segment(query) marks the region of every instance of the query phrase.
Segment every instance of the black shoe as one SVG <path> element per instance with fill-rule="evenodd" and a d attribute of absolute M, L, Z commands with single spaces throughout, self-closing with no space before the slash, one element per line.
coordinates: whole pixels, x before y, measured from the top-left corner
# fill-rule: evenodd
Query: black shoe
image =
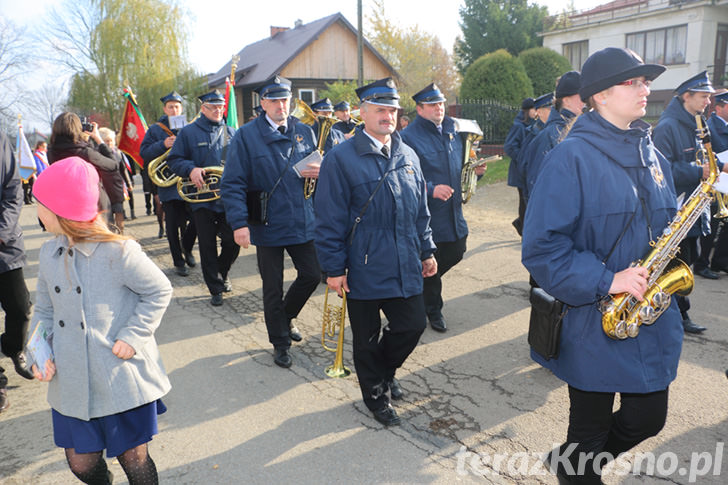
<path fill-rule="evenodd" d="M 445 322 L 442 316 L 441 316 L 433 318 L 429 318 L 431 327 L 436 331 L 443 333 L 447 331 L 447 327 Z"/>
<path fill-rule="evenodd" d="M 131 220 L 135 220 L 138 218 L 136 217 L 134 212 L 131 212 Z"/>
<path fill-rule="evenodd" d="M 701 333 L 706 330 L 706 327 L 701 326 L 694 323 L 689 317 L 684 317 L 682 324 L 683 324 L 684 332 L 689 333 L 697 334 Z"/>
<path fill-rule="evenodd" d="M 298 342 L 302 341 L 302 335 L 296 325 L 291 322 L 289 322 L 289 337 L 294 341 Z"/>
<path fill-rule="evenodd" d="M 10 405 L 9 401 L 7 397 L 6 389 L 2 388 L 1 390 L 0 388 L 0 413 L 1 413 L 7 409 Z"/>
<path fill-rule="evenodd" d="M 288 348 L 274 348 L 274 363 L 279 366 L 283 368 L 287 368 L 291 367 L 292 363 L 292 359 Z"/>
<path fill-rule="evenodd" d="M 728 267 L 719 267 L 711 266 L 711 268 L 710 268 L 713 272 L 718 273 L 723 272 L 728 273 Z"/>
<path fill-rule="evenodd" d="M 386 384 L 389 386 L 391 398 L 394 400 L 399 400 L 403 398 L 404 393 L 397 379 L 394 378 Z"/>
<path fill-rule="evenodd" d="M 163 227 L 160 227 L 159 230 L 158 234 L 158 238 L 161 239 L 165 237 L 165 232 Z"/>
<path fill-rule="evenodd" d="M 33 380 L 34 376 L 23 352 L 18 352 L 12 359 L 16 372 L 22 377 L 29 380 Z"/>
<path fill-rule="evenodd" d="M 146 210 L 146 214 L 147 216 L 151 215 L 152 212 L 150 207 L 147 207 Z"/>
<path fill-rule="evenodd" d="M 385 426 L 390 426 L 399 425 L 401 421 L 394 408 L 388 403 L 384 408 L 372 411 L 374 417 L 377 421 Z"/>
<path fill-rule="evenodd" d="M 520 218 L 521 217 L 514 219 L 512 222 L 513 227 L 515 228 L 519 236 L 522 236 L 522 222 Z"/>
<path fill-rule="evenodd" d="M 224 287 L 223 291 L 227 293 L 231 292 L 232 290 L 232 284 L 229 278 L 227 276 L 224 280 Z"/>
<path fill-rule="evenodd" d="M 699 270 L 695 270 L 694 273 L 695 274 L 704 278 L 714 280 L 720 279 L 718 273 L 712 271 L 708 268 L 706 267 Z"/>
<path fill-rule="evenodd" d="M 187 267 L 185 266 L 175 266 L 175 271 L 178 275 L 182 276 L 186 276 L 185 277 L 189 275 L 189 271 Z"/>
<path fill-rule="evenodd" d="M 192 251 L 185 251 L 187 250 L 183 251 L 183 256 L 186 263 L 189 267 L 195 267 L 196 265 L 196 260 L 191 252 Z"/>
<path fill-rule="evenodd" d="M 210 303 L 214 306 L 221 306 L 223 303 L 223 298 L 221 293 L 212 295 Z"/>

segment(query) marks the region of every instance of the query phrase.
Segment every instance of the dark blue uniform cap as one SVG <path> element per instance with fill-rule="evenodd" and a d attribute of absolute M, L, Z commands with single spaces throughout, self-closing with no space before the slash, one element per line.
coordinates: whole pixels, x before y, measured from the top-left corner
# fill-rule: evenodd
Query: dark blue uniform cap
<path fill-rule="evenodd" d="M 334 106 L 334 111 L 346 111 L 350 110 L 350 104 L 346 101 L 342 101 Z"/>
<path fill-rule="evenodd" d="M 204 104 L 205 103 L 215 105 L 224 105 L 225 103 L 224 96 L 219 90 L 215 90 L 208 93 L 202 95 L 197 98 Z"/>
<path fill-rule="evenodd" d="M 723 93 L 715 95 L 714 99 L 716 103 L 728 103 L 728 91 L 723 92 Z"/>
<path fill-rule="evenodd" d="M 374 82 L 356 89 L 356 93 L 362 103 L 366 102 L 371 104 L 399 108 L 399 96 L 394 81 L 388 77 Z"/>
<path fill-rule="evenodd" d="M 412 96 L 412 99 L 418 104 L 433 104 L 446 101 L 446 98 L 435 83 L 431 83 L 420 91 Z"/>
<path fill-rule="evenodd" d="M 159 99 L 164 104 L 165 104 L 172 101 L 182 103 L 183 99 L 180 94 L 175 91 L 174 91 Z"/>
<path fill-rule="evenodd" d="M 707 71 L 703 71 L 687 80 L 677 87 L 676 91 L 678 95 L 680 95 L 686 92 L 703 92 L 714 93 L 715 91 L 708 77 Z"/>
<path fill-rule="evenodd" d="M 256 113 L 256 116 L 259 116 L 263 114 L 264 112 L 263 107 L 259 105 L 254 108 L 254 112 Z"/>
<path fill-rule="evenodd" d="M 581 84 L 581 74 L 577 71 L 569 71 L 561 76 L 558 81 L 555 92 L 555 98 L 562 98 L 578 94 Z"/>
<path fill-rule="evenodd" d="M 334 108 L 329 98 L 323 98 L 325 99 L 318 100 L 311 104 L 310 108 L 315 111 L 333 111 Z"/>
<path fill-rule="evenodd" d="M 665 66 L 654 64 L 645 64 L 639 56 L 629 49 L 612 47 L 608 47 L 591 54 L 583 65 L 581 72 L 581 85 L 579 92 L 582 101 L 586 101 L 593 95 L 632 78 L 643 76 L 648 80 L 653 80 L 665 71 Z"/>
<path fill-rule="evenodd" d="M 264 82 L 254 90 L 262 99 L 281 99 L 291 97 L 291 81 L 278 75 L 276 75 Z"/>
<path fill-rule="evenodd" d="M 524 110 L 530 109 L 534 108 L 534 99 L 530 97 L 526 98 L 522 101 L 521 109 Z"/>
<path fill-rule="evenodd" d="M 534 100 L 534 108 L 537 109 L 544 107 L 549 106 L 553 104 L 553 99 L 554 97 L 553 92 L 549 92 L 538 97 Z"/>

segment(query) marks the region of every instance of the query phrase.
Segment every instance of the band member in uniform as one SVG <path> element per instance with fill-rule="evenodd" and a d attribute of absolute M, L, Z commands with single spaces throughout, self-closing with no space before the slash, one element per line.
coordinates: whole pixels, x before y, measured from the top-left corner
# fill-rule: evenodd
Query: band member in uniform
<path fill-rule="evenodd" d="M 701 246 L 700 255 L 694 265 L 695 273 L 711 279 L 711 275 L 703 270 L 710 267 L 716 278 L 721 271 L 728 273 L 728 226 L 725 219 L 711 217 L 711 234 L 701 237 Z M 707 122 L 710 129 L 712 150 L 716 154 L 728 150 L 728 91 L 714 96 L 715 108 Z M 714 203 L 710 213 L 715 214 L 718 208 L 718 204 Z"/>
<path fill-rule="evenodd" d="M 563 137 L 566 126 L 574 121 L 575 117 L 581 114 L 584 104 L 579 96 L 580 80 L 580 74 L 576 71 L 569 71 L 560 77 L 557 83 L 555 93 L 555 101 L 545 126 L 533 139 L 523 153 L 524 159 L 529 161 L 526 167 L 526 185 L 525 196 L 526 202 L 540 170 L 544 157 Z"/>
<path fill-rule="evenodd" d="M 527 172 L 529 160 L 526 159 L 525 154 L 530 143 L 540 132 L 545 126 L 551 112 L 551 108 L 553 104 L 554 93 L 550 92 L 537 97 L 534 101 L 534 107 L 536 115 L 533 122 L 526 128 L 524 137 L 516 164 L 519 178 L 524 181 L 523 202 L 527 205 L 526 189 L 527 179 Z"/>
<path fill-rule="evenodd" d="M 336 123 L 332 126 L 332 130 L 337 130 L 343 133 L 344 139 L 348 139 L 353 136 L 353 131 L 358 124 L 352 120 L 350 110 L 350 104 L 346 101 L 342 101 L 334 106 L 334 114 L 340 121 Z"/>
<path fill-rule="evenodd" d="M 675 379 L 682 343 L 681 319 L 675 302 L 651 325 L 641 325 L 638 336 L 621 340 L 609 338 L 603 330 L 599 298 L 626 292 L 640 300 L 647 288 L 648 269 L 630 265 L 649 251 L 650 231 L 657 238 L 677 212 L 669 164 L 650 141 L 649 125 L 638 119 L 645 115 L 650 82 L 666 69 L 662 66 L 644 63 L 634 52 L 621 48 L 606 48 L 592 54 L 582 66 L 580 96 L 593 109 L 578 118 L 564 140 L 550 151 L 528 202 L 523 237 L 522 261 L 539 285 L 550 294 L 570 306 L 562 322 L 558 357 L 547 360 L 532 350 L 532 358 L 568 384 L 570 404 L 566 443 L 552 451 L 548 460 L 560 483 L 600 484 L 601 468 L 609 461 L 657 433 L 664 427 L 668 404 L 668 385 Z M 615 393 L 620 393 L 620 408 L 613 413 Z"/>
<path fill-rule="evenodd" d="M 334 108 L 329 98 L 325 98 L 314 102 L 310 107 L 317 116 L 331 117 L 334 110 Z M 333 130 L 333 125 L 332 128 L 329 132 L 323 148 L 325 154 L 332 147 L 345 140 L 343 133 Z M 313 126 L 314 136 L 315 140 L 318 140 L 320 125 L 319 121 L 316 121 Z"/>
<path fill-rule="evenodd" d="M 201 116 L 180 130 L 175 140 L 167 160 L 172 171 L 181 177 L 190 179 L 199 190 L 204 186 L 205 167 L 219 166 L 224 165 L 230 139 L 234 134 L 233 128 L 226 126 L 223 121 L 224 97 L 219 91 L 213 91 L 199 97 L 201 104 Z M 220 306 L 223 302 L 222 293 L 231 291 L 232 287 L 227 275 L 241 248 L 234 241 L 232 231 L 226 220 L 223 203 L 219 200 L 191 204 L 193 218 L 197 231 L 201 265 L 204 279 L 210 293 L 212 306 Z M 221 240 L 221 249 L 219 255 L 217 251 L 217 235 Z"/>
<path fill-rule="evenodd" d="M 304 197 L 304 178 L 318 178 L 319 167 L 313 164 L 300 170 L 301 178 L 293 167 L 316 149 L 313 133 L 310 127 L 290 115 L 291 84 L 289 80 L 275 75 L 254 90 L 259 94 L 264 114 L 240 128 L 232 141 L 229 160 L 222 180 L 222 199 L 225 205 L 228 220 L 234 231 L 235 241 L 244 248 L 255 245 L 263 293 L 264 315 L 270 343 L 274 346 L 274 364 L 288 369 L 292 364 L 290 350 L 291 340 L 300 341 L 303 337 L 292 323 L 322 279 L 313 243 L 314 215 L 312 199 Z M 297 276 L 284 296 L 283 287 L 283 261 L 284 251 L 288 253 L 297 271 Z"/>
<path fill-rule="evenodd" d="M 157 187 L 157 193 L 165 215 L 166 234 L 176 273 L 181 276 L 186 276 L 190 273 L 186 265 L 192 268 L 197 264 L 192 252 L 197 234 L 196 227 L 189 208 L 179 195 L 176 184 L 169 187 Z M 172 92 L 159 99 L 163 104 L 164 115 L 154 124 L 147 131 L 140 147 L 140 153 L 146 166 L 153 160 L 159 157 L 172 147 L 179 130 L 170 128 L 169 117 L 180 116 L 183 112 L 182 97 L 176 92 Z"/>
<path fill-rule="evenodd" d="M 698 141 L 696 137 L 696 125 L 695 116 L 703 113 L 710 103 L 711 93 L 715 92 L 707 74 L 706 70 L 683 82 L 676 90 L 676 93 L 661 116 L 654 130 L 654 141 L 657 148 L 670 162 L 677 196 L 687 199 L 709 172 L 708 163 L 701 163 L 702 157 L 698 152 Z M 710 215 L 707 211 L 695 224 L 680 245 L 680 258 L 691 267 L 698 257 L 698 239 L 701 234 L 708 234 L 710 230 L 709 219 Z M 706 328 L 693 322 L 689 317 L 690 301 L 688 297 L 676 295 L 683 320 L 684 332 L 695 333 L 702 333 Z M 722 163 L 718 162 L 719 170 L 723 169 Z"/>
<path fill-rule="evenodd" d="M 316 248 L 329 288 L 340 294 L 347 292 L 347 303 L 353 338 L 354 362 L 364 402 L 377 421 L 385 425 L 399 425 L 400 419 L 391 405 L 387 390 L 395 400 L 403 395 L 394 378 L 396 371 L 414 349 L 426 325 L 422 280 L 437 273 L 427 205 L 427 191 L 417 155 L 395 132 L 399 96 L 392 78 L 385 78 L 357 89 L 364 129 L 356 131 L 355 136 L 331 150 L 324 158 L 315 199 L 316 219 Z M 380 310 L 387 316 L 388 324 L 382 330 Z"/>
<path fill-rule="evenodd" d="M 426 314 L 432 328 L 439 332 L 446 332 L 447 326 L 442 314 L 442 276 L 462 259 L 465 252 L 468 230 L 462 207 L 461 173 L 464 160 L 462 139 L 456 131 L 454 120 L 445 114 L 445 97 L 436 84 L 431 83 L 412 97 L 416 103 L 417 117 L 408 127 L 400 132 L 402 141 L 412 148 L 419 157 L 422 172 L 426 182 L 429 208 L 431 215 L 430 225 L 432 230 L 432 236 L 437 248 L 434 254 L 437 261 L 438 272 L 424 280 L 423 296 Z M 486 166 L 482 165 L 475 170 L 479 177 L 485 172 Z"/>
<path fill-rule="evenodd" d="M 522 233 L 522 227 L 526 206 L 523 194 L 526 181 L 520 175 L 517 165 L 518 156 L 524 144 L 527 129 L 534 120 L 536 116 L 536 111 L 534 107 L 534 99 L 529 97 L 522 101 L 521 109 L 515 118 L 512 126 L 507 135 L 504 145 L 504 152 L 511 159 L 509 165 L 507 181 L 507 185 L 517 188 L 519 196 L 518 216 L 512 223 L 512 224 L 520 236 Z"/>

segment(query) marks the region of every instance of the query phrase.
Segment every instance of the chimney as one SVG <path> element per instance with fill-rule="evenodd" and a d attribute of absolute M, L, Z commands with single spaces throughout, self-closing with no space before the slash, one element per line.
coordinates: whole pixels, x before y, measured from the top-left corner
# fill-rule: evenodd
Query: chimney
<path fill-rule="evenodd" d="M 294 24 L 294 28 L 298 28 L 302 26 L 303 24 L 302 20 L 301 19 L 297 19 Z"/>
<path fill-rule="evenodd" d="M 276 36 L 278 33 L 283 32 L 289 30 L 289 28 L 287 27 L 281 27 L 271 26 L 270 29 L 270 34 L 271 38 Z"/>

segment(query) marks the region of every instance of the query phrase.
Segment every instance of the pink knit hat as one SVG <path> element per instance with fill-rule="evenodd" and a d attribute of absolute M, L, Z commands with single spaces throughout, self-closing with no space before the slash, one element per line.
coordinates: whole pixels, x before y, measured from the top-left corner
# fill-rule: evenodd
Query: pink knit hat
<path fill-rule="evenodd" d="M 52 164 L 39 175 L 33 186 L 33 194 L 38 201 L 58 216 L 75 221 L 92 221 L 98 213 L 99 187 L 99 179 L 96 169 L 90 164 L 78 157 L 70 157 L 58 161 Z"/>

